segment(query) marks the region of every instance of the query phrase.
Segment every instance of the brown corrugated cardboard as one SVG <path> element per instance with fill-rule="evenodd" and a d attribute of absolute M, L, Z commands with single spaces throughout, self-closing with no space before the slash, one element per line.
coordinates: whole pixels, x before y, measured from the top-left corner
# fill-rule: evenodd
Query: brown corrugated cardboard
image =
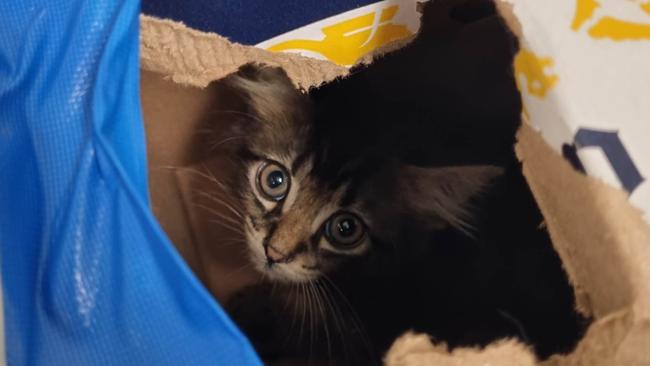
<path fill-rule="evenodd" d="M 527 126 L 520 130 L 517 152 L 523 163 L 524 173 L 543 213 L 554 244 L 577 291 L 577 303 L 581 310 L 594 316 L 595 321 L 573 355 L 549 360 L 548 364 L 561 365 L 650 365 L 649 301 L 650 287 L 649 267 L 650 259 L 650 230 L 641 217 L 640 211 L 629 204 L 625 193 L 579 173 L 545 143 L 540 135 Z"/>

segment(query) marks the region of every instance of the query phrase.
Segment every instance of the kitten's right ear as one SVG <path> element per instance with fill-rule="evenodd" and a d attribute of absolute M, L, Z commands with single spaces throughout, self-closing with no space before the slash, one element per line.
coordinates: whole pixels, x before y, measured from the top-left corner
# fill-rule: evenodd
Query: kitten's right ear
<path fill-rule="evenodd" d="M 397 193 L 403 209 L 429 221 L 433 227 L 448 225 L 465 232 L 471 231 L 471 223 L 472 217 L 469 201 L 486 189 L 495 178 L 503 173 L 503 169 L 495 166 L 468 166 L 436 167 L 428 168 L 409 165 L 401 165 L 398 170 L 397 185 Z"/>
<path fill-rule="evenodd" d="M 374 175 L 368 178 L 360 190 L 360 203 L 368 217 L 368 224 L 375 237 L 392 242 L 408 241 L 414 244 L 418 242 L 428 246 L 428 236 L 431 232 L 450 227 L 472 236 L 474 220 L 471 203 L 473 199 L 485 192 L 504 171 L 501 167 L 484 165 L 437 167 L 425 167 L 395 162 L 385 164 L 384 169 L 378 169 Z"/>

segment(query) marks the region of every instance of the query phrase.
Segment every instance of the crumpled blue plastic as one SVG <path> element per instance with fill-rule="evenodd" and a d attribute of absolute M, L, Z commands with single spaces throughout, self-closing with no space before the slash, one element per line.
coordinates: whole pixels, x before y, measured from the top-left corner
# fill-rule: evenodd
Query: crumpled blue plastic
<path fill-rule="evenodd" d="M 0 0 L 0 265 L 2 281 L 7 361 L 9 365 L 255 365 L 261 364 L 248 342 L 180 259 L 150 212 L 148 200 L 144 132 L 139 102 L 138 1 L 119 0 L 67 1 L 36 0 Z"/>

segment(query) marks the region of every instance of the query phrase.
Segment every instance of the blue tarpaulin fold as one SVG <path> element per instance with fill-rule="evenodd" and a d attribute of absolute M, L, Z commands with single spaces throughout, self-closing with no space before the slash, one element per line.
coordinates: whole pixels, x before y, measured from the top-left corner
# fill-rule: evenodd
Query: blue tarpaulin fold
<path fill-rule="evenodd" d="M 252 365 L 261 364 L 247 341 L 183 263 L 153 217 L 148 204 L 144 133 L 139 101 L 138 24 L 139 2 L 124 0 L 67 1 L 13 0 L 0 2 L 0 251 L 7 359 L 9 365 Z"/>

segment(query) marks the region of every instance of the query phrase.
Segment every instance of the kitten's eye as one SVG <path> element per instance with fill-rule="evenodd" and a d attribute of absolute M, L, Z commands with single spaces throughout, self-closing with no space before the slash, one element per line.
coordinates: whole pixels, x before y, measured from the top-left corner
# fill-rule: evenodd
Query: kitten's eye
<path fill-rule="evenodd" d="M 333 245 L 341 249 L 350 249 L 361 243 L 366 231 L 363 223 L 356 215 L 345 212 L 341 212 L 333 215 L 326 224 L 325 230 L 325 234 L 329 242 Z"/>
<path fill-rule="evenodd" d="M 259 190 L 264 196 L 271 200 L 278 201 L 282 200 L 287 194 L 289 187 L 290 179 L 285 168 L 277 163 L 271 162 L 266 162 L 259 169 L 257 177 L 257 182 Z"/>

